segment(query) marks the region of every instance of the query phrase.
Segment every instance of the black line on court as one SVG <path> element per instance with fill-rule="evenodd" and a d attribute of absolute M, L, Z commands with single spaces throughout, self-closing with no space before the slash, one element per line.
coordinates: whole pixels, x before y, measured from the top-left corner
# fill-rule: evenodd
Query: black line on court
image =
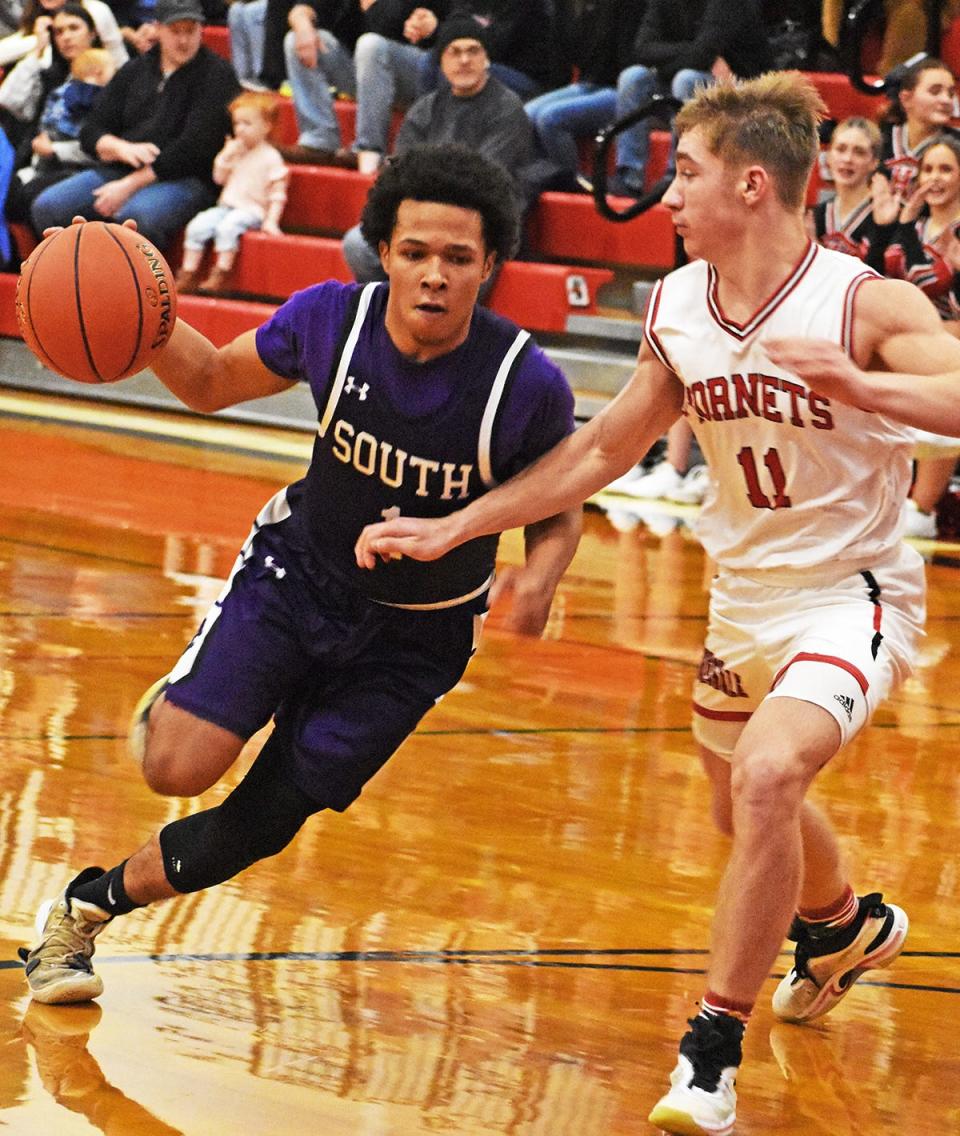
<path fill-rule="evenodd" d="M 273 962 L 281 961 L 350 963 L 396 963 L 450 966 L 475 966 L 494 965 L 543 969 L 594 970 L 618 972 L 699 975 L 707 974 L 705 968 L 582 960 L 587 957 L 636 956 L 705 956 L 709 952 L 703 948 L 591 949 L 582 950 L 557 948 L 540 950 L 464 950 L 442 949 L 431 951 L 400 950 L 307 952 L 299 951 L 216 953 L 166 953 L 99 958 L 98 965 L 158 963 Z M 859 984 L 884 988 L 960 996 L 960 987 L 906 982 L 880 981 L 867 979 Z M 960 952 L 921 952 L 904 951 L 900 957 L 933 958 L 960 958 Z M 22 968 L 22 963 L 16 960 L 0 960 L 0 970 Z M 768 978 L 779 981 L 785 975 L 774 972 Z"/>
<path fill-rule="evenodd" d="M 689 734 L 692 728 L 689 724 L 674 726 L 574 727 L 499 727 L 443 729 L 417 729 L 412 737 L 469 737 L 484 736 L 506 738 L 517 736 L 596 736 L 674 734 Z M 127 738 L 127 733 L 119 734 L 67 734 L 62 737 L 67 741 L 118 741 Z M 0 742 L 35 742 L 48 740 L 48 734 L 23 734 L 13 735 L 0 733 Z M 959 721 L 928 724 L 924 728 L 941 730 L 960 727 Z M 871 729 L 894 730 L 901 728 L 898 723 L 886 723 L 870 722 Z"/>

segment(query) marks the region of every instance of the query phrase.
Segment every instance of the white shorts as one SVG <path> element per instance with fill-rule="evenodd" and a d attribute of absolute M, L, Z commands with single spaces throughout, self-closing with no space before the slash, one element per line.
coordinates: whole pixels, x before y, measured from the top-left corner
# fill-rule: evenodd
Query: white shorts
<path fill-rule="evenodd" d="M 881 701 L 911 673 L 925 617 L 925 573 L 922 558 L 905 544 L 878 568 L 862 570 L 826 586 L 774 586 L 722 571 L 713 582 L 705 647 L 693 693 L 693 735 L 700 744 L 720 756 L 730 757 L 747 720 L 764 698 L 787 696 L 822 706 L 837 720 L 844 745 L 866 724 Z"/>

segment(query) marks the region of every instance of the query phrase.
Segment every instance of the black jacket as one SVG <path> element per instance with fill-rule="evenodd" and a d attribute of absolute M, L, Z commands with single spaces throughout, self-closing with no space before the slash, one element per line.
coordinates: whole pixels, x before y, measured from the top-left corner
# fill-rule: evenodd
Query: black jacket
<path fill-rule="evenodd" d="M 644 14 L 645 4 L 642 0 L 585 0 L 573 29 L 571 60 L 579 67 L 580 80 L 604 87 L 616 86 L 619 72 L 633 62 L 634 43 Z"/>
<path fill-rule="evenodd" d="M 416 8 L 426 8 L 434 13 L 440 22 L 449 14 L 451 5 L 450 0 L 378 0 L 364 13 L 365 27 L 366 31 L 377 33 L 387 38 L 404 42 L 403 28 L 408 17 Z M 431 46 L 432 38 L 419 46 Z"/>
<path fill-rule="evenodd" d="M 717 56 L 723 57 L 738 78 L 752 78 L 769 69 L 771 58 L 768 40 L 758 0 L 739 0 L 735 5 L 728 0 L 650 0 L 634 44 L 634 62 L 655 68 L 663 79 L 670 79 L 681 69 L 709 71 Z"/>
<path fill-rule="evenodd" d="M 96 157 L 96 144 L 102 135 L 111 134 L 133 142 L 153 141 L 161 151 L 152 166 L 158 180 L 175 180 L 191 176 L 203 179 L 212 185 L 212 161 L 232 128 L 227 106 L 240 89 L 232 65 L 202 45 L 196 56 L 174 72 L 163 82 L 160 66 L 160 47 L 155 45 L 148 52 L 127 62 L 106 86 L 81 131 L 80 139 L 83 149 Z"/>

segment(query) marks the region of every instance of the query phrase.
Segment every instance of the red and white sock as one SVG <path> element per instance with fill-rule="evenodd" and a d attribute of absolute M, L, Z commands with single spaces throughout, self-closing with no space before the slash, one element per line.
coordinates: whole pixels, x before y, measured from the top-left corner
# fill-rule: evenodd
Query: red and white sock
<path fill-rule="evenodd" d="M 812 933 L 823 935 L 829 934 L 852 925 L 856 919 L 859 911 L 859 900 L 849 883 L 842 895 L 833 903 L 823 908 L 798 908 L 797 915 L 807 926 Z"/>
<path fill-rule="evenodd" d="M 728 998 L 708 990 L 700 1000 L 700 1015 L 709 1018 L 724 1016 L 735 1019 L 745 1026 L 749 1021 L 753 1008 L 753 1003 L 743 1002 Z"/>

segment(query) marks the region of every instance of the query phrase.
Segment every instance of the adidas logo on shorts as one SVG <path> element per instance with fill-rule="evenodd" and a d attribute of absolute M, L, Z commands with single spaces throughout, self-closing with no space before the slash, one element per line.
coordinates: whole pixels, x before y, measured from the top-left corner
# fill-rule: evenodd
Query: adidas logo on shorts
<path fill-rule="evenodd" d="M 834 698 L 843 708 L 847 715 L 848 721 L 851 721 L 854 708 L 854 702 L 853 698 L 847 695 L 835 694 Z"/>

